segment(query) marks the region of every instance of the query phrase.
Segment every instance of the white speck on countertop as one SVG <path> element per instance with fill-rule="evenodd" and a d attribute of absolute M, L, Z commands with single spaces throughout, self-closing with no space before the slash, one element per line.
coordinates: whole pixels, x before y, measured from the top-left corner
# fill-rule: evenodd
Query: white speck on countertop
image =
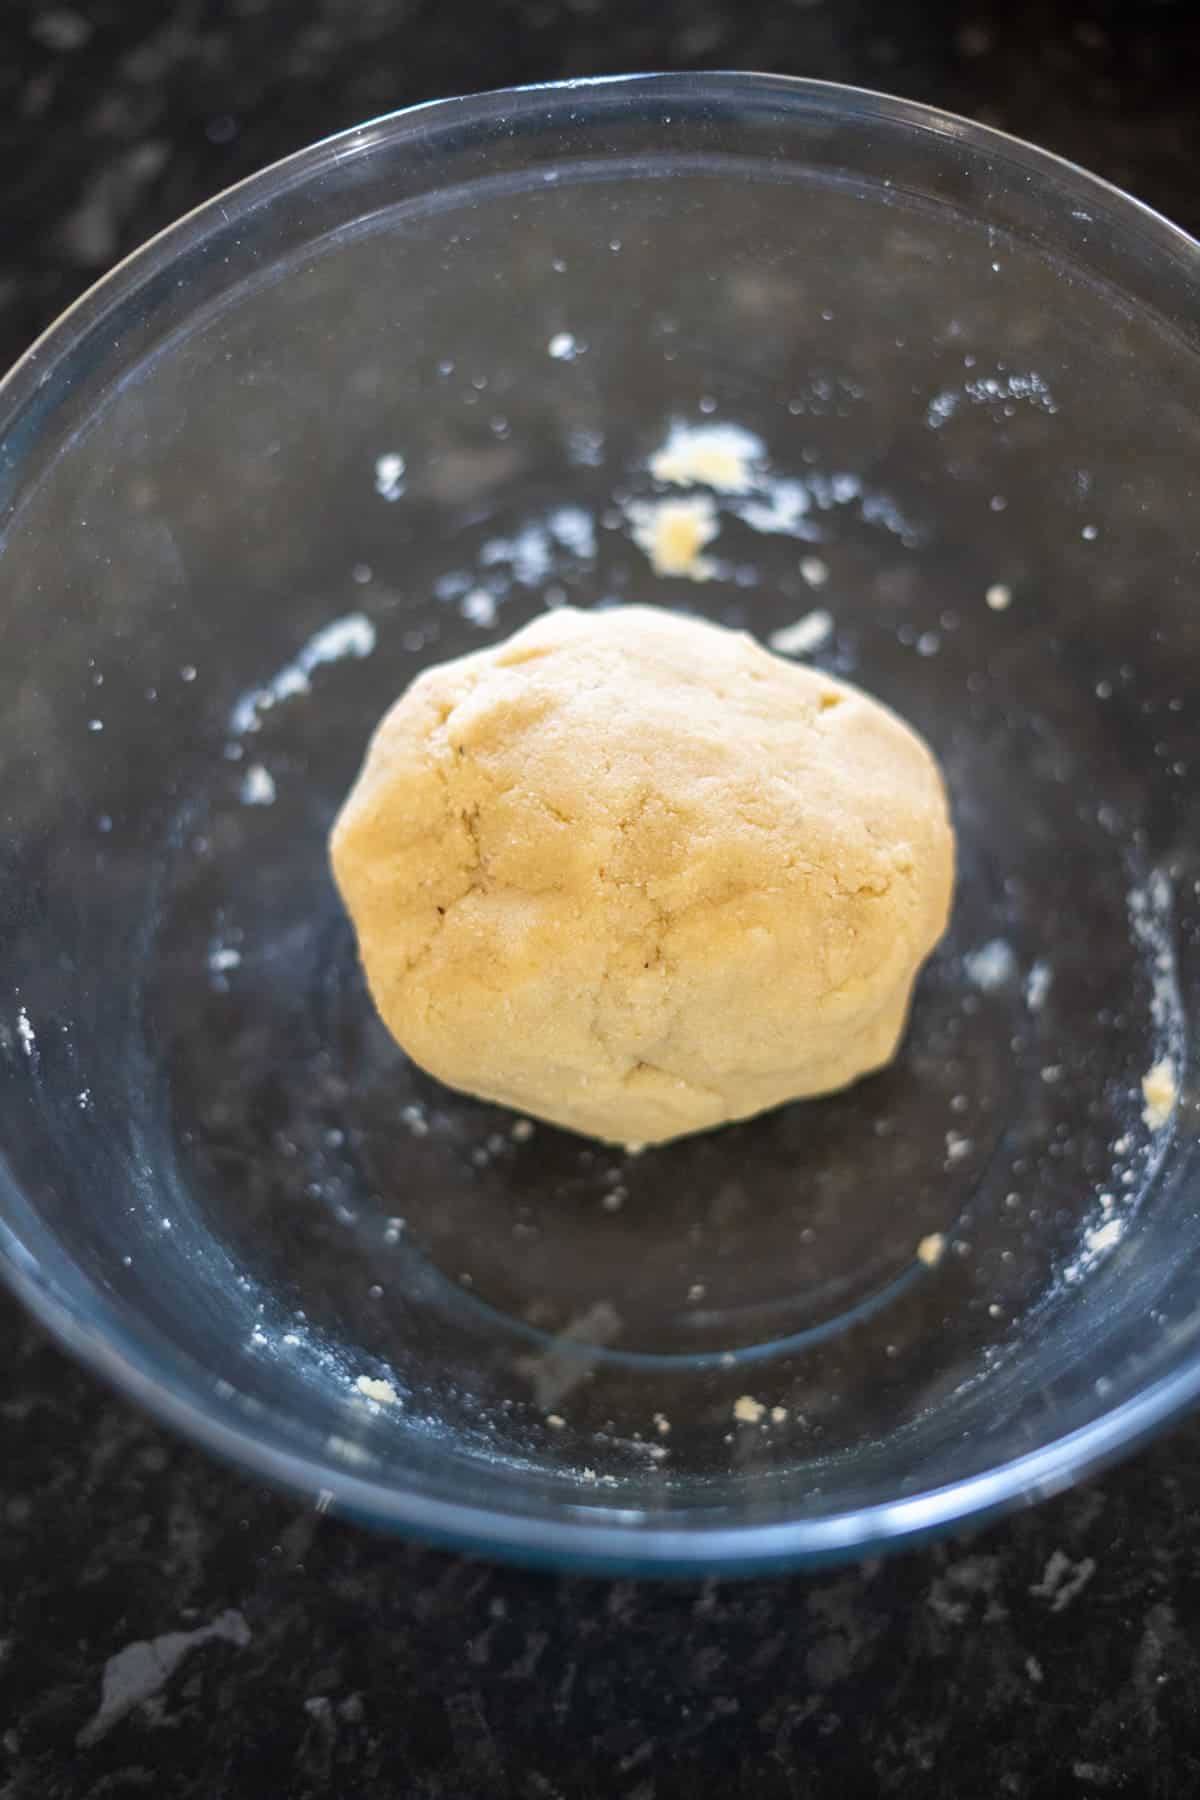
<path fill-rule="evenodd" d="M 1095 1573 L 1097 1565 L 1093 1558 L 1086 1557 L 1075 1563 L 1063 1551 L 1055 1549 L 1047 1561 L 1041 1581 L 1030 1586 L 1029 1592 L 1032 1596 L 1049 1600 L 1051 1612 L 1061 1612 L 1075 1599 Z"/>
<path fill-rule="evenodd" d="M 100 1702 L 94 1716 L 76 1735 L 76 1744 L 85 1750 L 99 1743 L 123 1717 L 158 1694 L 192 1650 L 213 1641 L 223 1641 L 242 1649 L 252 1641 L 249 1628 L 241 1612 L 229 1608 L 208 1625 L 191 1631 L 166 1633 L 152 1639 L 134 1641 L 107 1659 L 102 1673 Z"/>

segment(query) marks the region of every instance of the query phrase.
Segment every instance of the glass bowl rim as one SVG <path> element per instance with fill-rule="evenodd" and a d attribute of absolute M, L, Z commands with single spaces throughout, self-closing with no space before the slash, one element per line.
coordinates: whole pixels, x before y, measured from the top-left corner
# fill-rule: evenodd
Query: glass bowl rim
<path fill-rule="evenodd" d="M 183 1368 L 164 1367 L 76 1269 L 75 1294 L 62 1287 L 36 1248 L 37 1228 L 23 1240 L 0 1207 L 0 1276 L 59 1343 L 147 1412 L 245 1473 L 316 1499 L 317 1507 L 439 1545 L 523 1562 L 597 1573 L 662 1575 L 755 1574 L 840 1562 L 933 1537 L 1058 1491 L 1135 1447 L 1200 1397 L 1200 1351 L 1183 1355 L 1176 1368 L 1081 1427 L 963 1480 L 851 1510 L 796 1520 L 691 1526 L 644 1518 L 633 1524 L 588 1517 L 582 1501 L 531 1514 L 428 1495 L 361 1475 L 271 1442 L 252 1422 L 237 1423 L 200 1398 Z M 975 153 L 1000 155 L 1030 176 L 1047 175 L 1093 204 L 1101 199 L 1126 228 L 1200 280 L 1200 244 L 1149 206 L 1068 160 L 1000 130 L 926 104 L 834 82 L 735 70 L 589 77 L 431 100 L 378 117 L 318 141 L 249 176 L 180 217 L 119 262 L 53 321 L 0 382 L 0 441 L 52 374 L 55 363 L 76 348 L 106 314 L 163 271 L 178 255 L 262 202 L 304 184 L 347 159 L 420 138 L 425 155 L 438 128 L 482 136 L 502 125 L 513 132 L 549 105 L 566 121 L 574 105 L 587 100 L 649 105 L 675 100 L 762 103 L 768 96 L 782 106 L 926 134 Z M 0 1158 L 0 1196 L 19 1191 Z"/>

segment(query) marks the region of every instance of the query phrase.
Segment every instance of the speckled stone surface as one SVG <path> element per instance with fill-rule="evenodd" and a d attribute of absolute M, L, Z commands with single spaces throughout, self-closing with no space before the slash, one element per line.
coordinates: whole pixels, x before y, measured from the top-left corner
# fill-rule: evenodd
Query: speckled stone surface
<path fill-rule="evenodd" d="M 791 1581 L 702 1588 L 560 1580 L 484 1567 L 372 1538 L 250 1485 L 151 1426 L 73 1367 L 0 1297 L 0 1800 L 351 1796 L 554 1800 L 846 1796 L 1182 1796 L 1200 1791 L 1200 1421 L 1187 1424 L 1121 1470 L 977 1535 L 880 1565 Z M 71 6 L 15 2 L 0 17 L 1 354 L 6 361 L 117 256 L 218 188 L 318 136 L 413 99 L 511 82 L 646 67 L 752 66 L 858 82 L 930 100 L 1038 139 L 1109 176 L 1192 229 L 1200 228 L 1196 99 L 1200 14 L 1192 2 L 1132 5 L 858 0 L 494 0 L 96 0 Z"/>

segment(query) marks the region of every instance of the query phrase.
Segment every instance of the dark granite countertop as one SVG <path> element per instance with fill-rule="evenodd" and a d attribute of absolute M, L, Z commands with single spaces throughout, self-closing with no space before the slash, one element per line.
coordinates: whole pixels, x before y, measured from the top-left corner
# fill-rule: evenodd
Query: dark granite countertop
<path fill-rule="evenodd" d="M 373 1538 L 267 1492 L 196 1455 L 78 1372 L 0 1296 L 0 1800 L 330 1795 L 658 1800 L 711 1793 L 785 1800 L 828 1794 L 1179 1796 L 1200 1790 L 1200 1420 L 1184 1426 L 1123 1469 L 992 1529 L 881 1565 L 750 1586 L 671 1587 L 559 1579 L 499 1570 Z M 1109 176 L 1193 230 L 1200 228 L 1196 91 L 1200 14 L 1193 0 L 1008 0 L 476 0 L 13 0 L 0 21 L 0 184 L 5 232 L 0 261 L 0 353 L 6 361 L 115 258 L 200 199 L 292 149 L 363 117 L 428 96 L 533 79 L 650 67 L 754 67 L 848 80 L 930 100 L 1039 140 Z"/>

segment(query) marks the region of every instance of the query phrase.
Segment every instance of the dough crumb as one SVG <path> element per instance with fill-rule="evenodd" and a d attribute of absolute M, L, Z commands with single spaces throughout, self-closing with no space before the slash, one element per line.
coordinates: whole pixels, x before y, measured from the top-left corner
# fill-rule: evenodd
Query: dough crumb
<path fill-rule="evenodd" d="M 653 1416 L 653 1420 L 656 1429 L 659 1435 L 668 1435 L 671 1430 L 671 1423 L 662 1412 L 656 1412 Z"/>
<path fill-rule="evenodd" d="M 817 608 L 795 622 L 771 633 L 768 640 L 771 648 L 782 655 L 803 656 L 816 649 L 828 639 L 833 629 L 833 618 L 827 610 Z"/>
<path fill-rule="evenodd" d="M 772 1422 L 776 1424 L 782 1424 L 787 1420 L 788 1414 L 787 1408 L 781 1405 L 774 1405 L 770 1411 L 770 1417 Z"/>
<path fill-rule="evenodd" d="M 763 442 L 753 434 L 736 425 L 718 423 L 695 427 L 677 423 L 672 428 L 666 442 L 650 459 L 650 471 L 657 481 L 681 486 L 702 485 L 724 494 L 745 494 L 755 485 L 756 470 L 764 460 Z"/>
<path fill-rule="evenodd" d="M 563 1416 L 553 1412 L 546 1415 L 546 1424 L 552 1429 L 557 1431 L 565 1428 L 566 1421 Z"/>
<path fill-rule="evenodd" d="M 360 1375 L 355 1382 L 355 1386 L 359 1393 L 369 1400 L 381 1405 L 399 1405 L 399 1396 L 391 1383 L 385 1380 Z"/>
<path fill-rule="evenodd" d="M 628 510 L 634 543 L 647 555 L 656 574 L 702 582 L 711 579 L 715 573 L 715 563 L 700 553 L 718 536 L 719 524 L 714 503 L 707 494 L 698 494 L 681 498 L 631 504 Z"/>
<path fill-rule="evenodd" d="M 810 587 L 819 587 L 824 585 L 829 577 L 829 568 L 822 558 L 815 556 L 809 556 L 801 559 L 799 566 L 801 576 Z"/>
<path fill-rule="evenodd" d="M 1170 1058 L 1164 1058 L 1156 1062 L 1143 1078 L 1141 1084 L 1144 1101 L 1143 1118 L 1150 1131 L 1158 1131 L 1167 1122 L 1178 1100 L 1178 1086 L 1174 1064 Z"/>
<path fill-rule="evenodd" d="M 510 1135 L 514 1142 L 521 1143 L 527 1142 L 533 1137 L 535 1128 L 533 1122 L 524 1118 L 519 1118 L 512 1125 Z"/>
<path fill-rule="evenodd" d="M 928 1267 L 935 1267 L 944 1256 L 946 1245 L 945 1235 L 939 1231 L 927 1235 L 919 1241 L 916 1252 L 917 1258 Z"/>
<path fill-rule="evenodd" d="M 1012 590 L 1007 584 L 997 583 L 988 587 L 985 596 L 987 606 L 992 610 L 997 612 L 1007 610 L 1012 601 Z"/>
<path fill-rule="evenodd" d="M 765 1404 L 748 1395 L 741 1395 L 735 1400 L 733 1409 L 734 1417 L 740 1424 L 759 1424 L 767 1411 Z"/>

